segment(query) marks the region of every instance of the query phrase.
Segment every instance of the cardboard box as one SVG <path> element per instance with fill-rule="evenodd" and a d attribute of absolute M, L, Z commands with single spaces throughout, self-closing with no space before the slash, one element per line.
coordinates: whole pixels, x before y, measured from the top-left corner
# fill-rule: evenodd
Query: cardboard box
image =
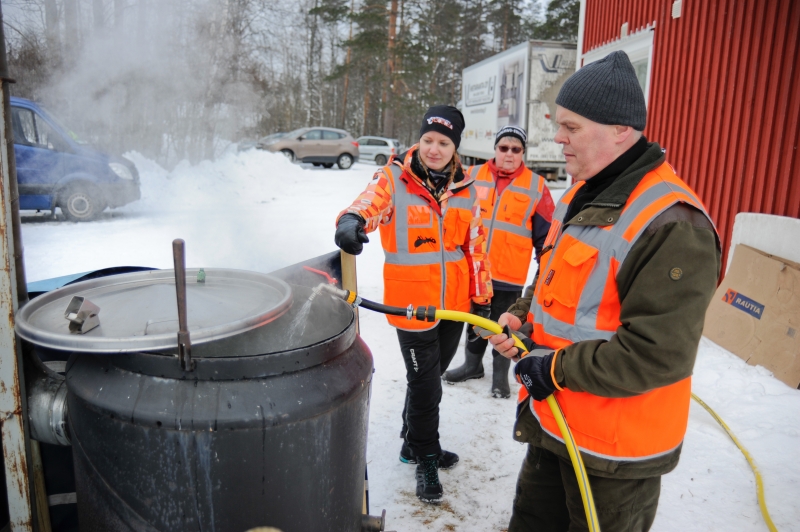
<path fill-rule="evenodd" d="M 800 264 L 767 254 L 745 245 L 741 244 L 736 246 L 731 264 L 707 311 L 703 334 L 714 342 L 739 356 L 752 365 L 761 365 L 773 372 L 775 377 L 794 388 L 800 387 Z"/>

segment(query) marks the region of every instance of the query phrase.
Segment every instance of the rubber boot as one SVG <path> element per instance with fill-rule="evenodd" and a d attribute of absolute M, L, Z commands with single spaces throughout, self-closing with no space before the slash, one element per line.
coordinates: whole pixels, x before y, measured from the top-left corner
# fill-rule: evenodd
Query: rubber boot
<path fill-rule="evenodd" d="M 508 379 L 508 374 L 511 360 L 497 353 L 493 353 L 493 362 L 492 395 L 495 398 L 509 398 L 511 394 Z"/>
<path fill-rule="evenodd" d="M 447 371 L 442 375 L 442 379 L 446 382 L 451 384 L 465 381 L 471 379 L 476 379 L 484 377 L 484 370 L 482 362 L 483 353 L 477 354 L 473 353 L 467 348 L 465 348 L 465 361 L 463 365 L 457 368 Z"/>

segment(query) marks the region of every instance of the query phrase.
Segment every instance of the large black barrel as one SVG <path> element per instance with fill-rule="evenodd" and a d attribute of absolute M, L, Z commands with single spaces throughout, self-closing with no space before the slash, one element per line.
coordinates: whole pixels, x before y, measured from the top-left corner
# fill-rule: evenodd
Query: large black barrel
<path fill-rule="evenodd" d="M 343 302 L 322 296 L 307 304 L 311 289 L 294 286 L 292 309 L 268 324 L 192 347 L 196 368 L 185 373 L 171 349 L 110 355 L 74 351 L 67 365 L 69 422 L 75 465 L 79 518 L 81 531 L 243 531 L 259 526 L 271 526 L 286 532 L 361 530 L 369 388 L 373 365 L 369 350 L 356 334 L 353 310 Z"/>

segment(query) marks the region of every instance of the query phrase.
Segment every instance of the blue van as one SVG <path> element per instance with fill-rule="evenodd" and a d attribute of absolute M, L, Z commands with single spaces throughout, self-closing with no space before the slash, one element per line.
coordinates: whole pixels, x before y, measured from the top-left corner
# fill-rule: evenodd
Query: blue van
<path fill-rule="evenodd" d="M 127 159 L 103 153 L 77 140 L 76 136 L 39 105 L 27 99 L 11 97 L 11 114 L 20 202 L 20 210 L 49 210 L 54 212 L 58 206 L 66 218 L 73 221 L 86 221 L 96 218 L 106 207 L 115 208 L 140 199 L 139 176 L 134 164 Z"/>

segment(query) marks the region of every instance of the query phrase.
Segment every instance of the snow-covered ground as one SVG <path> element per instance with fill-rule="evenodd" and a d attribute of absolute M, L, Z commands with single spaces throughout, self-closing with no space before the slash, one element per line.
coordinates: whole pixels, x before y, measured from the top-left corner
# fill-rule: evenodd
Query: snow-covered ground
<path fill-rule="evenodd" d="M 187 264 L 191 267 L 228 267 L 267 272 L 335 249 L 333 242 L 335 216 L 362 190 L 377 167 L 357 163 L 350 171 L 328 170 L 291 164 L 282 156 L 251 150 L 192 167 L 184 163 L 169 173 L 137 154 L 128 154 L 142 173 L 142 199 L 90 223 L 56 222 L 44 215 L 23 211 L 23 240 L 28 281 L 32 281 L 116 265 L 137 265 L 172 268 L 171 241 L 179 237 L 187 241 Z M 461 461 L 455 469 L 440 473 L 446 496 L 441 506 L 424 505 L 415 498 L 414 467 L 398 462 L 400 418 L 405 387 L 403 364 L 395 334 L 383 316 L 361 311 L 361 331 L 374 356 L 376 369 L 372 392 L 368 450 L 371 514 L 386 508 L 388 531 L 502 531 L 508 524 L 518 471 L 526 448 L 511 439 L 515 401 L 490 398 L 491 365 L 488 353 L 485 378 L 445 388 L 441 409 L 441 440 L 444 447 L 460 454 Z M 693 390 L 722 417 L 754 457 L 764 477 L 767 503 L 776 526 L 780 531 L 800 530 L 800 392 L 784 385 L 763 368 L 747 366 L 742 360 L 703 338 L 693 380 Z M 664 477 L 655 531 L 767 531 L 757 505 L 754 477 L 741 453 L 705 410 L 693 402 L 681 463 L 675 471 Z M 382 299 L 382 253 L 377 233 L 358 260 L 359 291 L 365 298 Z M 452 366 L 464 362 L 460 351 Z"/>

